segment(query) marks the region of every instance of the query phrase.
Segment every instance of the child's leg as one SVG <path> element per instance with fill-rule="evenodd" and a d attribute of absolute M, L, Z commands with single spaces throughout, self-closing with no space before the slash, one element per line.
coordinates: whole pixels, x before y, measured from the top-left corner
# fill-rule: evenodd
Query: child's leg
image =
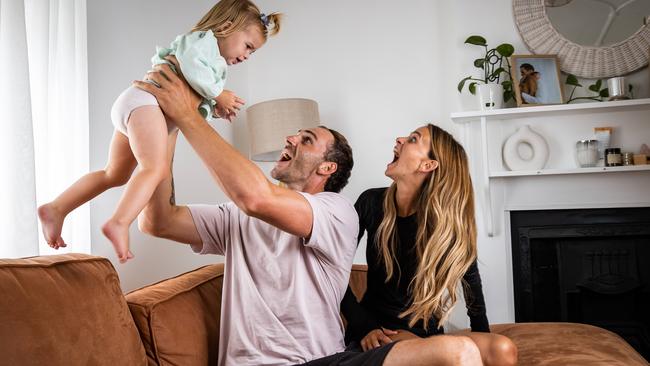
<path fill-rule="evenodd" d="M 48 245 L 56 249 L 67 246 L 61 238 L 61 232 L 64 219 L 66 215 L 76 208 L 92 199 L 99 194 L 110 188 L 123 185 L 127 182 L 137 163 L 129 145 L 128 138 L 120 132 L 115 131 L 111 142 L 109 153 L 109 160 L 105 169 L 86 174 L 51 202 L 38 207 L 38 213 L 42 226 L 44 236 Z"/>
<path fill-rule="evenodd" d="M 138 163 L 138 170 L 128 182 L 115 212 L 102 228 L 105 235 L 111 240 L 121 263 L 133 257 L 129 250 L 129 241 L 128 232 L 130 224 L 134 221 L 140 211 L 145 207 L 158 184 L 169 174 L 167 164 L 167 129 L 164 115 L 158 106 L 143 106 L 133 111 L 129 117 L 128 126 L 129 142 L 134 155 Z"/>

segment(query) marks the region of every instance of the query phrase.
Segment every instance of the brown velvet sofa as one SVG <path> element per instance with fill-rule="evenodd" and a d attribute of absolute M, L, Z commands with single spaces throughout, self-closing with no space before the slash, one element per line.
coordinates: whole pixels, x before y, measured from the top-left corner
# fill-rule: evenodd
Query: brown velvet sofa
<path fill-rule="evenodd" d="M 118 276 L 110 262 L 104 258 L 78 254 L 69 254 L 13 260 L 0 259 L 0 365 L 108 365 L 113 366 L 130 365 L 216 365 L 218 353 L 220 303 L 223 272 L 223 264 L 206 266 L 123 295 L 120 289 Z M 647 365 L 646 361 L 618 336 L 602 329 L 586 325 L 566 323 L 491 324 L 492 331 L 510 337 L 519 347 L 519 365 Z M 359 297 L 365 289 L 365 266 L 355 265 L 350 284 Z"/>

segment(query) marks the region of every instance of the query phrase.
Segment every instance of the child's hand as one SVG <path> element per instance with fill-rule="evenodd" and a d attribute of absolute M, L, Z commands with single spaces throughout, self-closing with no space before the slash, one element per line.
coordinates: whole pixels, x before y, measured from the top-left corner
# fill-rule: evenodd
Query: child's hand
<path fill-rule="evenodd" d="M 216 105 L 213 110 L 213 117 L 216 118 L 220 118 L 228 120 L 230 123 L 236 117 L 236 113 L 229 113 L 223 108 L 218 105 Z"/>
<path fill-rule="evenodd" d="M 222 118 L 228 119 L 230 121 L 235 117 L 237 113 L 240 109 L 245 103 L 242 99 L 235 95 L 232 91 L 228 90 L 223 90 L 221 94 L 214 99 L 217 103 L 215 108 L 216 114 Z"/>

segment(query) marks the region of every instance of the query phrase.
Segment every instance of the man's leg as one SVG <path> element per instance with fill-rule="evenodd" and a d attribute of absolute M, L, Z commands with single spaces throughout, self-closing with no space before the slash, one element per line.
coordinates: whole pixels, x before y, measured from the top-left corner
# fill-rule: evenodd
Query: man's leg
<path fill-rule="evenodd" d="M 473 340 L 478 347 L 483 361 L 486 366 L 497 365 L 503 366 L 516 365 L 517 363 L 517 347 L 510 339 L 502 335 L 490 333 L 484 333 L 473 332 L 465 334 Z"/>
<path fill-rule="evenodd" d="M 434 337 L 405 340 L 396 343 L 389 352 L 383 364 L 385 366 L 416 366 L 461 365 L 482 365 L 481 356 L 478 348 L 474 341 L 468 337 L 462 336 L 439 335 Z"/>

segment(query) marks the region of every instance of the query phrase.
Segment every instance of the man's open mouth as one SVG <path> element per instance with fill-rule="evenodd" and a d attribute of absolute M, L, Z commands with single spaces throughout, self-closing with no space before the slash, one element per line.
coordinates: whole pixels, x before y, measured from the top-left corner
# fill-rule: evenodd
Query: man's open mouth
<path fill-rule="evenodd" d="M 288 161 L 290 161 L 292 158 L 289 154 L 288 152 L 284 151 L 281 154 L 279 161 L 283 162 Z"/>

